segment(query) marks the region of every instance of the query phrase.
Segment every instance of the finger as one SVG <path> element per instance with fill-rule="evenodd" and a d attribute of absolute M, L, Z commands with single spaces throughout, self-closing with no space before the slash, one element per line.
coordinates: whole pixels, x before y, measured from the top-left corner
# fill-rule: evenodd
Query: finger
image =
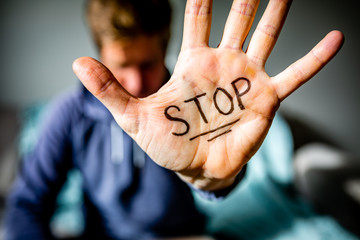
<path fill-rule="evenodd" d="M 82 57 L 74 61 L 73 66 L 73 70 L 77 76 L 86 88 L 98 99 L 104 104 L 116 119 L 116 116 L 120 116 L 124 119 L 131 116 L 136 116 L 135 111 L 137 109 L 132 107 L 133 103 L 137 100 L 129 94 L 120 84 L 113 75 L 104 65 L 92 58 L 88 57 Z M 123 127 L 129 127 L 127 126 L 122 126 Z"/>
<path fill-rule="evenodd" d="M 185 16 L 184 23 L 184 32 L 183 36 L 182 49 L 201 47 L 208 46 L 211 24 L 212 0 L 188 0 L 186 4 Z"/>
<path fill-rule="evenodd" d="M 258 0 L 234 0 L 225 26 L 223 38 L 219 47 L 222 47 L 234 49 L 241 49 L 244 42 L 249 32 L 255 16 L 256 11 L 260 1 Z"/>
<path fill-rule="evenodd" d="M 252 37 L 247 51 L 247 55 L 256 65 L 260 66 L 264 66 L 276 42 L 289 10 L 292 0 L 270 0 L 266 9 L 261 19 L 256 28 Z"/>
<path fill-rule="evenodd" d="M 333 58 L 339 50 L 343 44 L 344 38 L 342 33 L 338 31 L 332 31 L 321 41 L 305 56 L 290 66 L 282 72 L 276 76 L 272 78 L 273 85 L 277 93 L 279 99 L 283 100 L 313 76 Z"/>

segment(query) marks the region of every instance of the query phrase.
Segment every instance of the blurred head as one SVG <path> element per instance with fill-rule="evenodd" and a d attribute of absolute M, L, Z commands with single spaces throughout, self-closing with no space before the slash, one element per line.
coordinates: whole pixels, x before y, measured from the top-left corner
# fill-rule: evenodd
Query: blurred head
<path fill-rule="evenodd" d="M 133 95 L 139 97 L 145 97 L 157 91 L 164 82 L 167 73 L 164 62 L 166 50 L 170 35 L 170 31 L 171 9 L 168 0 L 88 0 L 87 17 L 94 40 L 99 50 L 101 61 L 111 70 L 118 81 Z"/>

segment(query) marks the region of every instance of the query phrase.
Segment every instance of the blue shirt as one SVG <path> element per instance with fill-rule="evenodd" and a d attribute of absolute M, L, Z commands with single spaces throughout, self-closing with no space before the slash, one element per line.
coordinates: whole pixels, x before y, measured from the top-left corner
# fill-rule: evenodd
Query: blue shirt
<path fill-rule="evenodd" d="M 24 160 L 20 172 L 8 201 L 6 221 L 6 229 L 7 239 L 50 239 L 50 233 L 48 224 L 55 207 L 55 200 L 59 191 L 66 180 L 68 171 L 74 168 L 78 169 L 82 177 L 82 187 L 84 199 L 84 211 L 86 223 L 85 234 L 97 239 L 139 239 L 159 237 L 201 234 L 204 230 L 205 218 L 195 207 L 193 196 L 189 187 L 172 172 L 155 164 L 149 157 L 139 151 L 135 142 L 115 124 L 113 118 L 106 108 L 90 93 L 83 87 L 57 100 L 46 120 L 35 148 Z"/>

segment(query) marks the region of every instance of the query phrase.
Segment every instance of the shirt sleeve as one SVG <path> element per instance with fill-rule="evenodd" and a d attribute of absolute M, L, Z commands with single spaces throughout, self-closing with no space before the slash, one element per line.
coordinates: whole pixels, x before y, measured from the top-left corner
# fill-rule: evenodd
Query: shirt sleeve
<path fill-rule="evenodd" d="M 19 171 L 11 192 L 7 200 L 5 220 L 5 240 L 24 239 L 51 239 L 49 224 L 55 205 L 57 195 L 66 179 L 67 173 L 72 165 L 72 156 L 71 143 L 69 137 L 69 133 L 71 130 L 71 120 L 70 116 L 71 108 L 64 103 L 51 104 L 51 109 L 45 120 L 34 149 L 22 159 Z"/>

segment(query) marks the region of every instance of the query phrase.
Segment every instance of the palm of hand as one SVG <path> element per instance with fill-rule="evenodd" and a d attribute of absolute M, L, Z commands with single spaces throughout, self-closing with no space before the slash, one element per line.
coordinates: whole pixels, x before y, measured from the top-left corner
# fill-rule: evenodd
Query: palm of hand
<path fill-rule="evenodd" d="M 265 72 L 249 61 L 244 53 L 227 49 L 212 49 L 207 47 L 188 50 L 180 54 L 177 66 L 171 80 L 159 92 L 141 101 L 140 107 L 141 111 L 136 115 L 142 119 L 136 131 L 143 134 L 135 134 L 135 139 L 156 162 L 161 165 L 178 172 L 197 177 L 202 176 L 221 179 L 232 177 L 240 171 L 242 167 L 260 145 L 270 125 L 275 112 L 279 104 L 278 97 Z M 240 97 L 237 98 L 236 89 Z"/>
<path fill-rule="evenodd" d="M 156 93 L 146 98 L 140 99 L 134 98 L 121 87 L 107 69 L 93 59 L 83 58 L 74 62 L 74 70 L 85 86 L 107 106 L 120 126 L 127 131 L 152 159 L 160 165 L 177 172 L 184 180 L 204 189 L 215 189 L 227 186 L 260 146 L 267 133 L 280 102 L 323 67 L 335 54 L 342 45 L 342 33 L 332 32 L 308 54 L 275 77 L 269 77 L 264 70 L 265 63 L 275 43 L 289 8 L 289 1 L 280 1 L 271 0 L 253 36 L 246 53 L 240 50 L 251 26 L 259 0 L 253 0 L 246 4 L 235 0 L 226 25 L 222 42 L 217 49 L 209 48 L 207 43 L 210 30 L 211 0 L 197 1 L 189 0 L 186 9 L 182 50 L 171 79 Z"/>

